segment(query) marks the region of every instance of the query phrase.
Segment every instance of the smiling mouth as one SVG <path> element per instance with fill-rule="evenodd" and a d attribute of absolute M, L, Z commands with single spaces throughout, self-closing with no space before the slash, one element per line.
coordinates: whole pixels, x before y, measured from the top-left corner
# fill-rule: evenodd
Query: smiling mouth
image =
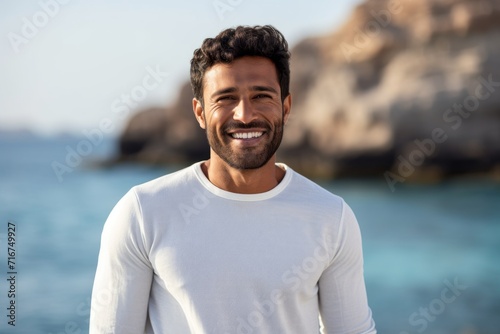
<path fill-rule="evenodd" d="M 261 137 L 261 136 L 265 133 L 261 131 L 258 131 L 254 132 L 239 132 L 231 133 L 230 136 L 235 139 L 252 139 Z"/>

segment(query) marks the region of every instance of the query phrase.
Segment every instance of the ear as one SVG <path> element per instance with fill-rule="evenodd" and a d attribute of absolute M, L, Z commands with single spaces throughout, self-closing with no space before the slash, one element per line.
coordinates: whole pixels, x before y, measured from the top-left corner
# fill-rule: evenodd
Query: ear
<path fill-rule="evenodd" d="M 199 124 L 201 128 L 206 129 L 206 124 L 203 109 L 203 107 L 200 101 L 195 98 L 193 98 L 192 103 L 193 111 L 195 115 L 195 117 Z"/>
<path fill-rule="evenodd" d="M 291 111 L 292 99 L 291 94 L 290 94 L 284 99 L 283 104 L 283 113 L 284 121 L 285 125 L 288 120 Z"/>

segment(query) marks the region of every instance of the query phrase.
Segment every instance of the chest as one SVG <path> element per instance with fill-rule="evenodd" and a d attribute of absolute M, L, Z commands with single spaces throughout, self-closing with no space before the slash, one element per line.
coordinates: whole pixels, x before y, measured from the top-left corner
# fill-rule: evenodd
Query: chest
<path fill-rule="evenodd" d="M 189 223 L 164 222 L 171 227 L 155 238 L 154 246 L 151 251 L 151 259 L 156 274 L 171 293 L 181 295 L 202 294 L 222 296 L 227 295 L 233 296 L 264 295 L 277 291 L 284 291 L 303 296 L 310 296 L 316 293 L 319 278 L 331 259 L 332 245 L 328 243 L 326 228 L 311 215 L 302 216 L 284 212 L 274 215 L 268 215 L 250 210 L 235 210 L 235 212 L 199 215 Z"/>

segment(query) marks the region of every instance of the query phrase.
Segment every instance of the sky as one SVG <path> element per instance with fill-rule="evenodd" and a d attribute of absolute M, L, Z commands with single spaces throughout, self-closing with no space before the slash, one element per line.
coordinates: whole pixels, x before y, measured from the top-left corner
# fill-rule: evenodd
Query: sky
<path fill-rule="evenodd" d="M 105 134 L 116 135 L 121 131 L 131 115 L 141 109 L 153 106 L 165 106 L 173 102 L 181 84 L 189 78 L 189 62 L 195 49 L 199 47 L 205 38 L 215 36 L 223 29 L 240 25 L 273 25 L 285 35 L 291 47 L 305 37 L 323 34 L 335 29 L 346 21 L 359 0 L 280 1 L 258 0 L 204 0 L 182 1 L 148 0 L 143 1 L 53 0 L 0 1 L 0 130 L 28 129 L 43 135 L 66 133 L 78 134 L 100 127 Z"/>

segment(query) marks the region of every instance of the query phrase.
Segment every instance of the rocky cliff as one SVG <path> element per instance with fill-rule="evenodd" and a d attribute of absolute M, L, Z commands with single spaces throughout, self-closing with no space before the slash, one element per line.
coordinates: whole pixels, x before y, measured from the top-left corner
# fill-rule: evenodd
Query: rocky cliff
<path fill-rule="evenodd" d="M 385 177 L 390 182 L 403 182 L 408 179 L 435 178 L 466 172 L 500 172 L 500 0 L 368 0 L 356 8 L 351 16 L 338 31 L 304 40 L 292 49 L 291 71 L 292 75 L 291 89 L 293 98 L 292 117 L 287 125 L 283 142 L 278 154 L 281 161 L 310 176 L 331 176 L 361 175 Z M 191 90 L 186 83 L 181 90 L 177 102 L 169 108 L 142 111 L 132 118 L 120 139 L 120 160 L 132 160 L 153 163 L 188 163 L 208 157 L 208 149 L 204 133 L 198 126 L 191 111 Z"/>
<path fill-rule="evenodd" d="M 141 111 L 132 116 L 119 140 L 119 153 L 118 162 L 127 161 L 135 161 L 150 164 L 185 164 L 207 158 L 209 157 L 209 148 L 205 133 L 199 126 L 194 117 L 192 110 L 192 100 L 193 96 L 190 84 L 186 83 L 181 87 L 176 101 L 173 106 L 165 108 L 153 108 Z"/>

